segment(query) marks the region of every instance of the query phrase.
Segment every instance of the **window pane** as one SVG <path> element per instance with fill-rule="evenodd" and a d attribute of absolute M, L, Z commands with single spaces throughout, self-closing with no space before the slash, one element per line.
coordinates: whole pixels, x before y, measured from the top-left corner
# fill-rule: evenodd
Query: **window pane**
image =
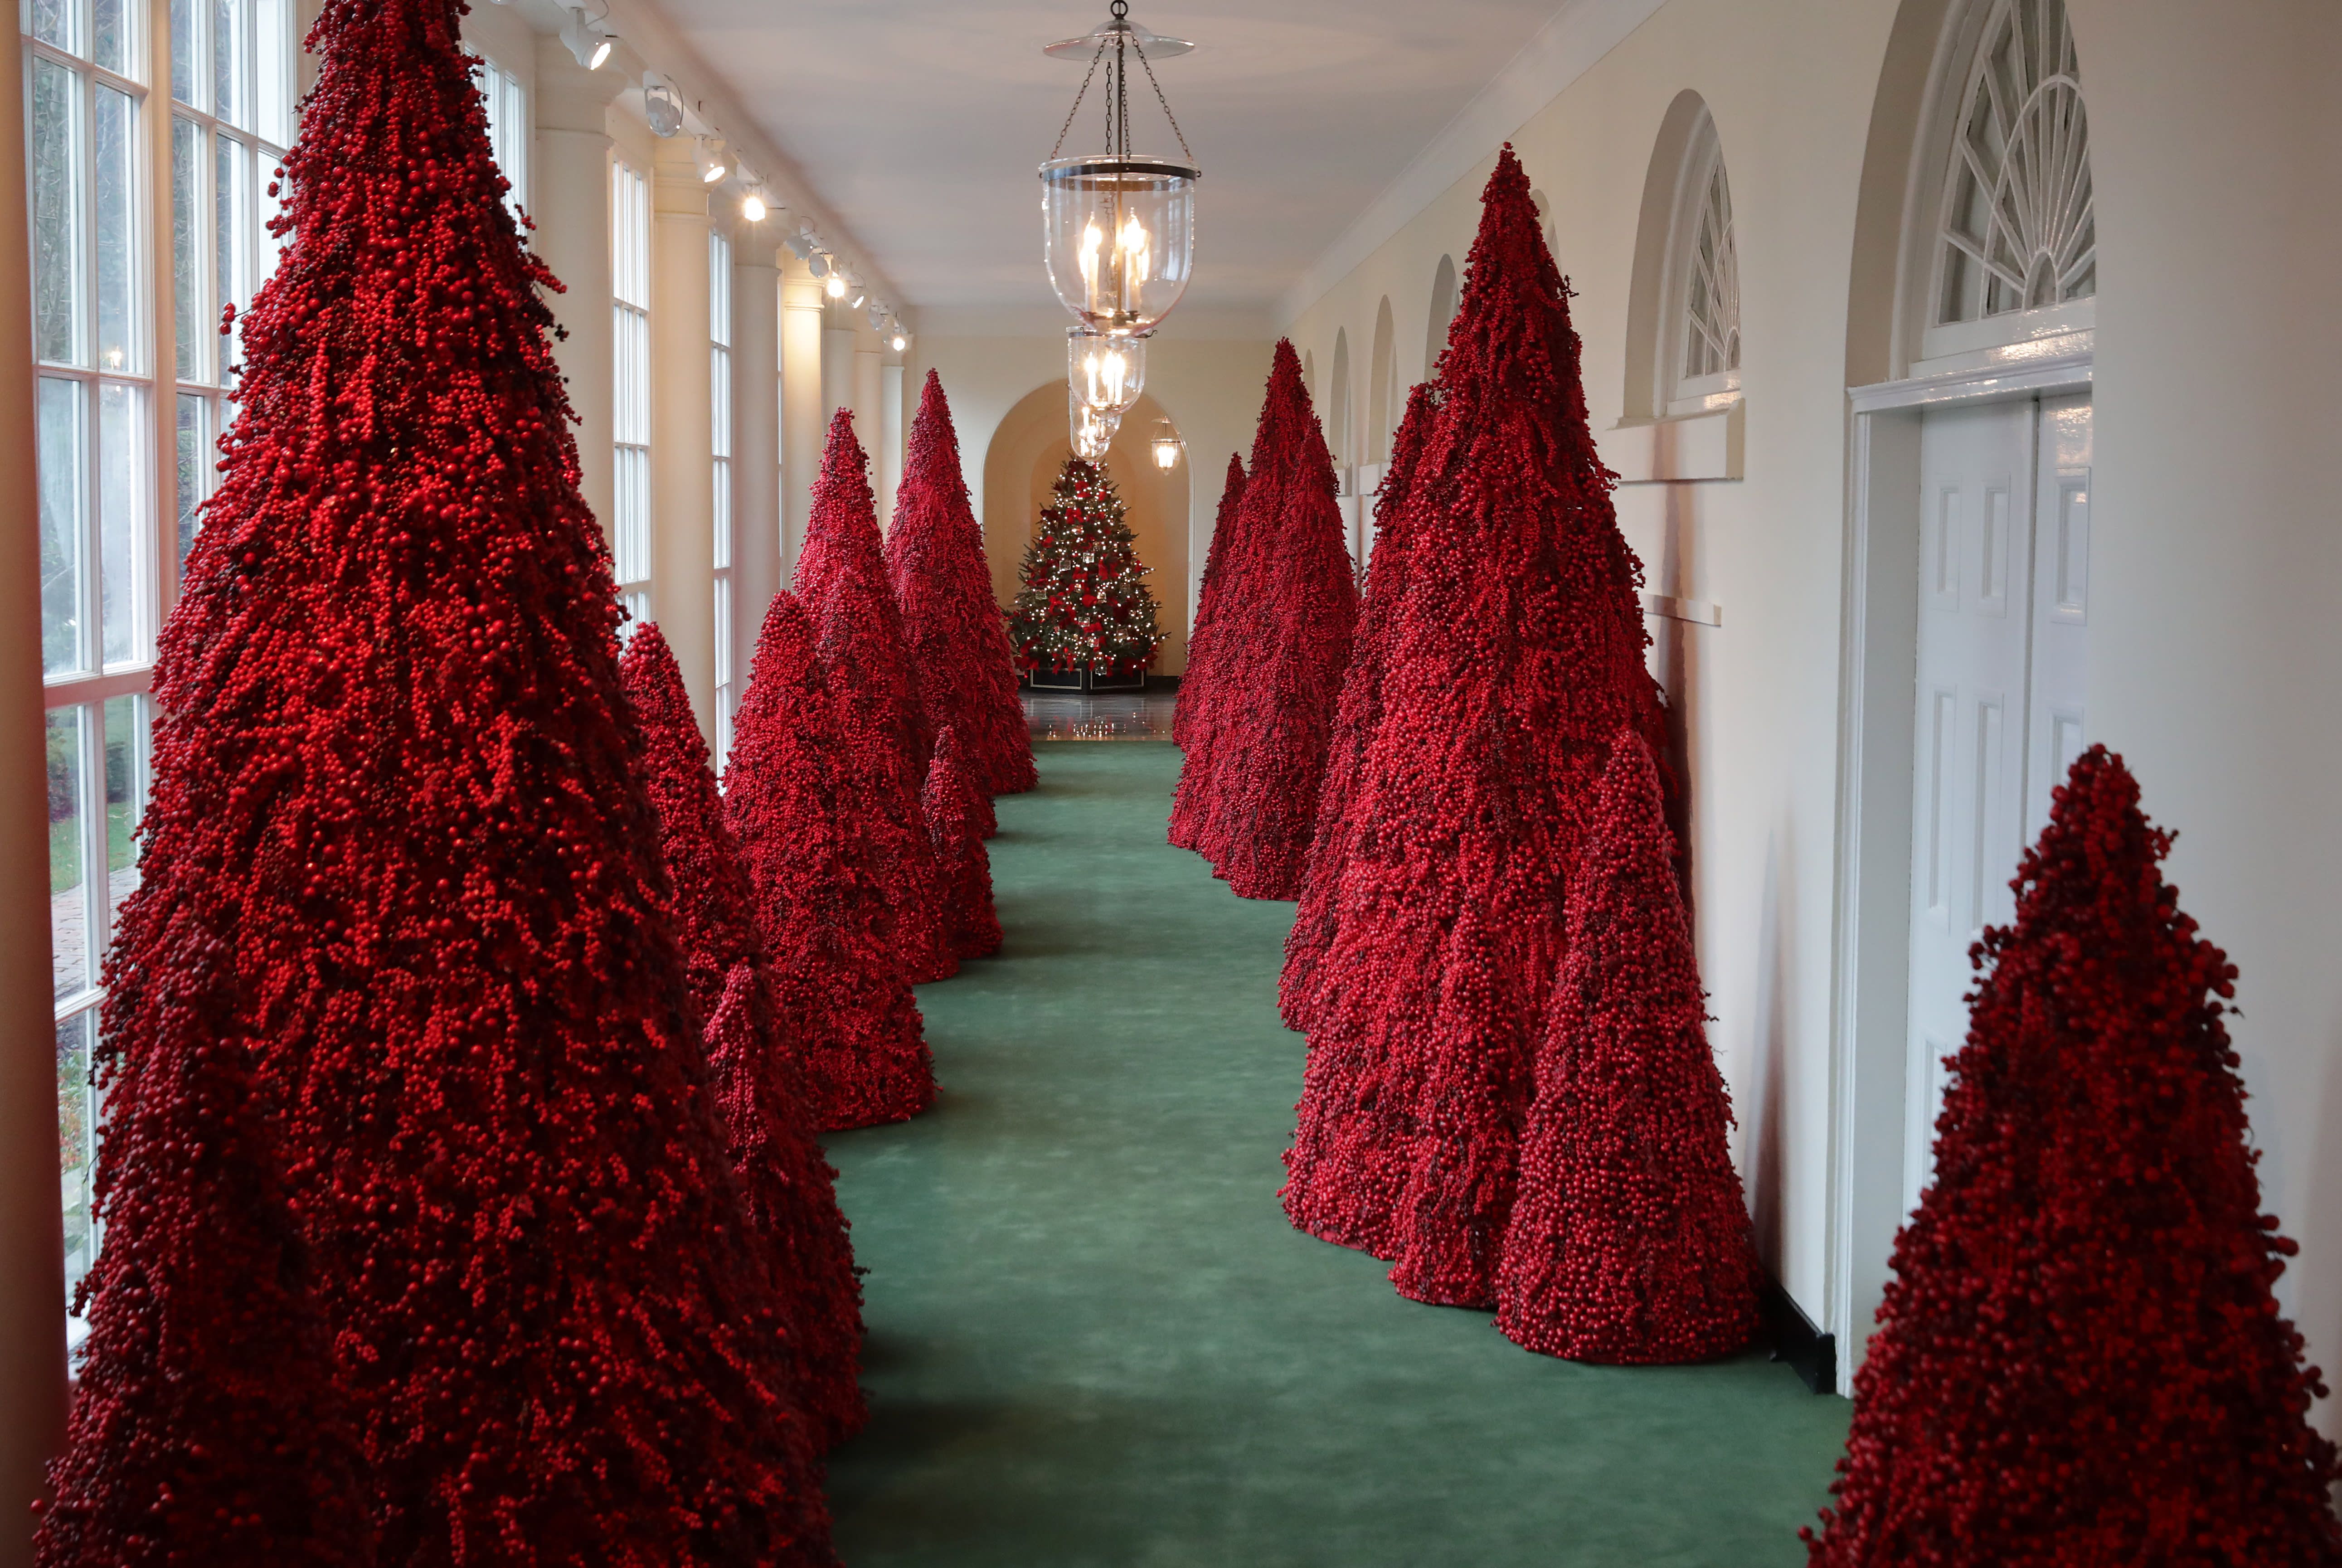
<path fill-rule="evenodd" d="M 66 1291 L 68 1300 L 95 1259 L 96 1235 L 93 1203 L 98 1106 L 91 1073 L 95 1009 L 85 1009 L 55 1025 L 59 1149 L 63 1193 Z"/>
<path fill-rule="evenodd" d="M 79 124 L 77 80 L 72 72 L 49 60 L 36 59 L 33 65 L 30 154 L 35 282 L 35 351 L 37 358 L 59 364 L 78 364 L 82 259 L 77 194 Z"/>
<path fill-rule="evenodd" d="M 125 75 L 132 75 L 134 43 L 132 26 L 131 0 L 95 0 L 95 59 L 99 65 Z"/>
<path fill-rule="evenodd" d="M 98 386 L 98 510 L 100 567 L 102 663 L 107 667 L 135 661 L 141 654 L 139 625 L 145 572 L 137 543 L 139 509 L 139 395 L 136 388 L 116 383 Z"/>
<path fill-rule="evenodd" d="M 36 441 L 40 519 L 40 559 L 44 673 L 55 674 L 84 668 L 80 638 L 85 495 L 86 472 L 82 388 L 79 383 L 44 376 L 38 385 Z"/>
<path fill-rule="evenodd" d="M 54 998 L 62 1000 L 86 990 L 90 983 L 86 934 L 85 876 L 83 857 L 83 803 L 82 729 L 85 709 L 75 706 L 52 710 L 46 714 L 46 753 Z"/>
<path fill-rule="evenodd" d="M 290 88 L 291 35 L 288 0 L 258 0 L 256 10 L 257 54 L 253 83 L 257 133 L 265 141 L 280 147 L 288 146 L 293 135 Z"/>
<path fill-rule="evenodd" d="M 173 257 L 176 373 L 182 380 L 205 380 L 203 336 L 208 315 L 203 285 L 204 256 L 200 233 L 201 130 L 193 122 L 174 117 L 172 133 L 174 253 Z"/>
<path fill-rule="evenodd" d="M 215 281 L 221 306 L 233 303 L 241 309 L 250 299 L 249 255 L 250 250 L 249 163 L 245 145 L 223 135 L 215 138 Z M 219 341 L 222 385 L 229 384 L 240 335 L 229 334 Z"/>
<path fill-rule="evenodd" d="M 31 10 L 33 35 L 37 39 L 69 51 L 75 45 L 72 31 L 73 13 L 72 0 L 33 0 Z"/>
<path fill-rule="evenodd" d="M 107 896 L 109 946 L 116 926 L 115 917 L 138 881 L 135 831 L 143 813 L 145 794 L 146 748 L 145 698 L 125 694 L 104 704 L 104 742 L 108 886 Z"/>
<path fill-rule="evenodd" d="M 206 496 L 209 478 L 208 401 L 197 394 L 179 394 L 176 399 L 175 464 L 178 559 L 183 568 L 200 526 L 200 508 Z"/>
<path fill-rule="evenodd" d="M 242 126 L 249 126 L 250 106 L 244 87 L 245 48 L 245 7 L 242 0 L 214 0 L 213 32 L 214 114 L 222 120 Z"/>
<path fill-rule="evenodd" d="M 201 79 L 197 68 L 196 0 L 170 0 L 171 67 L 172 96 L 181 102 L 202 107 L 195 95 L 197 84 Z"/>
<path fill-rule="evenodd" d="M 97 364 L 103 369 L 122 371 L 144 368 L 135 341 L 135 191 L 136 105 L 128 95 L 101 85 L 94 90 L 95 152 L 92 197 L 96 273 Z"/>

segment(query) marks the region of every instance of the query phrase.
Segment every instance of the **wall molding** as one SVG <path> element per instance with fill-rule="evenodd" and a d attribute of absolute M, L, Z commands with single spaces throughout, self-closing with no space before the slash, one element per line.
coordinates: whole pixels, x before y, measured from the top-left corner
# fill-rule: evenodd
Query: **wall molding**
<path fill-rule="evenodd" d="M 1656 12 L 1666 0 L 1565 0 L 1554 15 L 1477 94 L 1451 119 L 1279 298 L 1273 314 L 1276 327 L 1284 330 L 1455 184 L 1493 155 L 1497 147 Z"/>

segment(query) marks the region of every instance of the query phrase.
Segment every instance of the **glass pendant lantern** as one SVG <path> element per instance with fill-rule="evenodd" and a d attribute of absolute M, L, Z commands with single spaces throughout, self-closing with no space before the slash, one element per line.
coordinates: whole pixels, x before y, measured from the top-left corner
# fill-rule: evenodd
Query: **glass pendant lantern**
<path fill-rule="evenodd" d="M 1166 473 L 1176 467 L 1184 449 L 1184 442 L 1167 418 L 1156 420 L 1151 448 L 1156 467 Z"/>
<path fill-rule="evenodd" d="M 1101 412 L 1084 404 L 1077 389 L 1069 387 L 1069 422 L 1074 454 L 1086 462 L 1099 463 L 1104 461 L 1119 428 L 1120 414 Z"/>
<path fill-rule="evenodd" d="M 1068 382 L 1079 402 L 1100 413 L 1116 415 L 1125 414 L 1137 402 L 1145 385 L 1146 334 L 1116 336 L 1077 326 L 1068 329 Z"/>

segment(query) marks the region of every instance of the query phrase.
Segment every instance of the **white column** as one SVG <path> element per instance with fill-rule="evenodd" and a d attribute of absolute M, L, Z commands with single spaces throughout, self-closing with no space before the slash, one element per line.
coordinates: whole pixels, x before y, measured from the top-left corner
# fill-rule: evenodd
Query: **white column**
<path fill-rule="evenodd" d="M 876 456 L 877 506 L 882 527 L 891 527 L 904 463 L 906 434 L 905 368 L 899 362 L 880 364 L 880 388 L 879 449 Z"/>
<path fill-rule="evenodd" d="M 768 227 L 742 224 L 735 234 L 732 292 L 732 473 L 735 605 L 731 660 L 736 691 L 744 691 L 756 634 L 770 600 L 780 585 L 783 554 L 780 473 L 781 444 L 779 278 Z"/>
<path fill-rule="evenodd" d="M 617 69 L 586 72 L 556 37 L 537 40 L 534 104 L 533 247 L 566 289 L 545 297 L 555 321 L 567 334 L 551 345 L 581 421 L 575 430 L 583 497 L 607 534 L 613 517 L 613 309 L 609 224 L 610 142 L 605 125 L 606 107 L 627 84 Z"/>
<path fill-rule="evenodd" d="M 826 311 L 821 355 L 823 420 L 825 428 L 838 409 L 856 407 L 856 337 L 850 326 L 829 325 Z"/>
<path fill-rule="evenodd" d="M 652 612 L 679 666 L 703 734 L 713 745 L 715 680 L 711 344 L 710 335 L 710 220 L 707 191 L 692 162 L 692 140 L 679 136 L 659 142 L 656 157 L 652 248 Z"/>
<path fill-rule="evenodd" d="M 821 282 L 814 278 L 804 262 L 788 255 L 782 262 L 783 490 L 784 503 L 783 582 L 791 581 L 810 516 L 812 484 L 817 474 L 827 414 L 824 392 L 823 294 Z"/>
<path fill-rule="evenodd" d="M 0 582 L 10 583 L 18 612 L 0 616 L 0 1568 L 30 1568 L 33 1502 L 44 1493 L 44 1465 L 61 1443 L 66 1403 L 64 1268 L 54 1024 L 45 999 L 51 995 L 47 834 L 44 750 L 34 743 L 44 726 L 39 617 L 31 605 L 39 570 L 31 310 L 22 45 L 14 24 L 0 28 Z"/>

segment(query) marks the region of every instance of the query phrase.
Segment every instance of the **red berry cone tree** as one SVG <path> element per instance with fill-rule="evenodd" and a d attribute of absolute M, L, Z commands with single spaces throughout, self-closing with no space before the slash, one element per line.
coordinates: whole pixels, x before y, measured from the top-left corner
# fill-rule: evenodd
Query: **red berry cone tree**
<path fill-rule="evenodd" d="M 1013 654 L 996 600 L 980 529 L 974 517 L 954 424 L 938 375 L 930 369 L 911 432 L 892 524 L 885 542 L 886 562 L 919 688 L 926 733 L 938 735 L 946 725 L 957 731 L 971 774 L 985 794 L 1030 791 L 1038 784 Z"/>
<path fill-rule="evenodd" d="M 2019 1568 L 2082 1563 L 2325 1564 L 2342 1563 L 2342 1537 L 2328 1503 L 2337 1452 L 2307 1421 L 2311 1400 L 2326 1393 L 2272 1290 L 2295 1246 L 2263 1213 L 2237 1065 L 2222 1021 L 2237 972 L 2185 914 L 2159 869 L 2173 835 L 2149 824 L 2121 759 L 2093 746 L 2056 792 L 2048 825 L 2018 868 L 2015 924 L 1988 929 L 1976 953 L 1981 978 L 1937 1126 L 1935 1177 L 1895 1244 L 1893 1273 L 1857 1384 L 1849 1447 L 1810 1561 L 1818 1565 L 1987 1562 Z"/>
<path fill-rule="evenodd" d="M 1183 746 L 1188 744 L 1197 714 L 1205 704 L 1206 669 L 1222 604 L 1220 589 L 1223 566 L 1240 511 L 1246 477 L 1240 454 L 1232 452 L 1199 585 L 1196 617 L 1189 638 L 1187 665 L 1175 705 L 1173 741 Z"/>
<path fill-rule="evenodd" d="M 1376 530 L 1350 664 L 1344 677 L 1320 795 L 1316 832 L 1306 865 L 1296 923 L 1287 939 L 1286 965 L 1280 979 L 1280 1009 L 1288 1027 L 1307 1033 L 1310 998 L 1316 973 L 1333 936 L 1339 896 L 1336 870 L 1346 858 L 1351 802 L 1369 743 L 1381 716 L 1383 678 L 1406 579 L 1407 504 L 1417 460 L 1436 407 L 1434 385 L 1426 383 L 1414 387 L 1393 440 L 1390 463 L 1376 495 Z"/>
<path fill-rule="evenodd" d="M 1143 578 L 1152 570 L 1141 564 L 1118 493 L 1104 466 L 1068 457 L 1055 484 L 1052 504 L 1042 510 L 1036 534 L 1021 564 L 1022 588 L 1010 613 L 1008 634 L 1022 670 L 1075 671 L 1086 667 L 1109 677 L 1136 674 L 1149 666 L 1161 642 L 1156 603 Z"/>
<path fill-rule="evenodd" d="M 863 1332 L 859 1287 L 845 1220 L 835 1199 L 835 1174 L 815 1139 L 805 1080 L 781 1032 L 750 882 L 678 666 L 655 623 L 636 627 L 619 664 L 645 736 L 643 772 L 670 875 L 695 1015 L 703 1022 L 705 1043 L 734 1164 L 752 1223 L 764 1233 L 776 1270 L 774 1290 L 789 1306 L 801 1403 L 821 1447 L 831 1446 L 860 1429 L 867 1415 L 857 1376 Z"/>
<path fill-rule="evenodd" d="M 289 1568 L 360 1568 L 375 1561 L 361 1459 L 333 1381 L 330 1338 L 308 1286 L 307 1257 L 282 1183 L 278 1160 L 238 1042 L 189 1030 L 110 1067 L 105 1134 L 99 1154 L 98 1210 L 106 1236 L 80 1298 L 90 1320 L 64 1453 L 49 1465 L 51 1490 L 34 1543 L 41 1568 L 110 1568 L 156 1563 L 284 1563 Z M 153 988 L 175 989 L 175 976 L 145 973 L 111 964 L 105 1035 L 155 1004 Z"/>
<path fill-rule="evenodd" d="M 1568 894 L 1567 946 L 1554 989 L 1536 1068 L 1537 1088 L 1522 1145 L 1519 1183 L 1498 1271 L 1497 1327 L 1526 1348 L 1570 1359 L 1613 1363 L 1680 1363 L 1707 1359 L 1744 1349 L 1757 1333 L 1760 1271 L 1740 1182 L 1731 1160 L 1729 1096 L 1705 1035 L 1706 1003 L 1656 767 L 1643 742 L 1629 732 L 1614 745 L 1593 825 Z"/>
<path fill-rule="evenodd" d="M 600 530 L 579 499 L 567 408 L 536 288 L 551 281 L 518 244 L 450 0 L 329 0 L 311 36 L 322 64 L 287 169 L 283 260 L 246 321 L 240 414 L 157 665 L 158 726 L 143 878 L 120 930 L 119 973 L 150 977 L 111 1022 L 124 1061 L 157 1060 L 203 1038 L 245 1042 L 307 1241 L 343 1393 L 365 1455 L 381 1563 L 655 1565 L 830 1562 L 825 1504 L 805 1464 L 782 1307 L 737 1193 L 696 1033 L 616 660 L 617 602 Z"/>
<path fill-rule="evenodd" d="M 956 951 L 962 959 L 986 956 L 998 952 L 1004 938 L 994 904 L 989 860 L 976 817 L 974 804 L 982 798 L 957 742 L 956 727 L 947 726 L 941 732 L 924 789 L 923 804 L 931 830 L 941 871 L 945 920 Z"/>
<path fill-rule="evenodd" d="M 893 949 L 905 975 L 915 984 L 947 978 L 957 968 L 936 914 L 936 867 L 917 798 L 931 746 L 901 621 L 886 575 L 866 456 L 854 434 L 851 411 L 840 409 L 833 418 L 794 590 L 815 623 L 826 678 L 838 710 L 837 784 L 843 797 L 851 801 L 872 872 L 892 915 Z"/>
<path fill-rule="evenodd" d="M 1587 429 L 1576 338 L 1519 162 L 1506 147 L 1487 185 L 1466 291 L 1443 357 L 1439 407 L 1417 462 L 1406 529 L 1404 584 L 1381 685 L 1382 711 L 1351 794 L 1347 815 L 1361 826 L 1321 874 L 1336 880 L 1338 920 L 1321 970 L 1299 1124 L 1306 1137 L 1336 1130 L 1347 1145 L 1296 1148 L 1289 1213 L 1342 1213 L 1395 1263 L 1394 1280 L 1405 1293 L 1436 1303 L 1489 1304 L 1530 1093 L 1534 1042 L 1565 944 L 1564 902 L 1613 739 L 1624 728 L 1658 743 L 1664 710 L 1645 664 L 1639 567 L 1616 525 L 1609 484 Z M 1468 910 L 1485 934 L 1485 974 L 1463 986 L 1443 972 L 1444 954 Z M 1319 1116 L 1306 1098 L 1316 1085 L 1332 1085 L 1351 1100 Z M 1409 1167 L 1396 1213 L 1381 1161 L 1395 1155 Z"/>
<path fill-rule="evenodd" d="M 1243 508 L 1256 518 L 1244 531 L 1255 552 L 1256 594 L 1231 604 L 1228 647 L 1242 665 L 1203 744 L 1210 747 L 1207 812 L 1202 847 L 1239 897 L 1296 899 L 1314 833 L 1334 714 L 1351 654 L 1358 605 L 1356 574 L 1346 541 L 1332 461 L 1289 341 L 1279 340 Z"/>
<path fill-rule="evenodd" d="M 802 1069 L 813 1124 L 824 1132 L 905 1120 L 927 1109 L 936 1095 L 932 1063 L 909 983 L 893 961 L 890 917 L 869 864 L 853 800 L 839 788 L 836 709 L 815 646 L 811 619 L 791 594 L 777 594 L 767 609 L 739 710 L 725 780 L 725 807 L 755 888 L 756 919 L 776 985 L 783 1033 Z"/>

